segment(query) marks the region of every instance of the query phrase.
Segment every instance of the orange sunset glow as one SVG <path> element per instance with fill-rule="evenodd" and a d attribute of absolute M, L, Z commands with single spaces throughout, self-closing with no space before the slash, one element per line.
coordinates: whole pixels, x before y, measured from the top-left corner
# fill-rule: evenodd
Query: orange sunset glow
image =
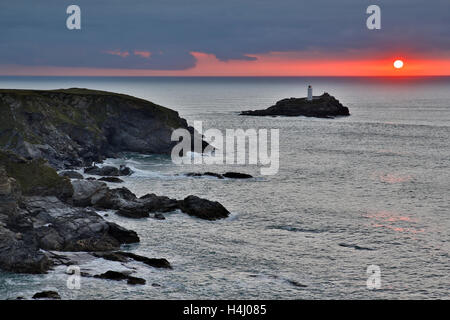
<path fill-rule="evenodd" d="M 164 76 L 443 76 L 450 75 L 450 60 L 446 59 L 406 58 L 398 59 L 390 57 L 374 59 L 337 59 L 321 57 L 316 59 L 297 57 L 295 52 L 274 52 L 258 55 L 247 55 L 256 59 L 252 61 L 242 60 L 236 60 L 220 61 L 215 55 L 201 52 L 190 52 L 196 59 L 195 67 L 183 70 L 158 70 L 136 69 L 90 68 L 57 67 L 47 66 L 28 66 L 8 65 L 0 66 L 0 75 L 41 76 Z M 120 55 L 121 59 L 127 59 L 129 55 Z M 151 54 L 146 54 L 147 59 Z M 403 62 L 401 66 L 399 61 Z"/>

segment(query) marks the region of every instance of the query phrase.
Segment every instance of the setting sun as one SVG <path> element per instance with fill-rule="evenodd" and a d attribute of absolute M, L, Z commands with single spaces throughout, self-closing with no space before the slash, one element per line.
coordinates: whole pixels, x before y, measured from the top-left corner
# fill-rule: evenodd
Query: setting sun
<path fill-rule="evenodd" d="M 393 66 L 397 69 L 401 69 L 402 68 L 404 64 L 402 60 L 396 60 L 393 65 L 395 65 Z"/>

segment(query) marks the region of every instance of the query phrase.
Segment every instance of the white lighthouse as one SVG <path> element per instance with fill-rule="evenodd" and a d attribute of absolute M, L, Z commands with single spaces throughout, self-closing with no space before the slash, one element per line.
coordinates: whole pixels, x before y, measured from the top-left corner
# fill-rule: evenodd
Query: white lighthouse
<path fill-rule="evenodd" d="M 313 99 L 313 90 L 311 85 L 309 85 L 307 91 L 307 101 L 312 101 Z"/>

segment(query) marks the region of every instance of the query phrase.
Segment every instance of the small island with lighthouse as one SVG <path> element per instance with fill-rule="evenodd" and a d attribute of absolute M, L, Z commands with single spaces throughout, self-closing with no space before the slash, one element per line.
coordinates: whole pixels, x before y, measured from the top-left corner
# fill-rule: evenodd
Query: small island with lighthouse
<path fill-rule="evenodd" d="M 255 116 L 300 116 L 324 118 L 333 118 L 339 116 L 350 116 L 349 109 L 341 104 L 336 98 L 326 92 L 319 96 L 313 96 L 312 91 L 312 86 L 308 86 L 307 97 L 301 98 L 288 98 L 280 100 L 274 105 L 266 109 L 260 110 L 241 111 L 240 115 Z"/>

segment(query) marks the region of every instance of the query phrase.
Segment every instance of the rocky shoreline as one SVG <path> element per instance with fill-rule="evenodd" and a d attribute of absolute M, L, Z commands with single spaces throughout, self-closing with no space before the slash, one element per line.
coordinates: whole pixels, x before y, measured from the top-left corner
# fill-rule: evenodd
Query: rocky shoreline
<path fill-rule="evenodd" d="M 229 211 L 219 203 L 192 195 L 182 199 L 174 199 L 149 193 L 139 198 L 126 188 L 111 188 L 106 184 L 124 182 L 119 177 L 132 175 L 133 171 L 126 167 L 96 166 L 92 162 L 100 163 L 107 157 L 118 157 L 124 152 L 168 154 L 176 142 L 171 141 L 171 132 L 178 128 L 185 128 L 198 138 L 193 129 L 174 111 L 137 98 L 113 93 L 83 89 L 46 91 L 30 90 L 0 90 L 0 109 L 2 116 L 0 123 L 0 269 L 11 272 L 37 274 L 46 273 L 57 265 L 77 263 L 66 256 L 65 252 L 86 252 L 96 258 L 122 262 L 139 261 L 150 267 L 172 269 L 170 263 L 166 259 L 144 257 L 120 250 L 122 244 L 139 243 L 139 236 L 134 232 L 104 219 L 98 212 L 112 209 L 116 214 L 133 219 L 148 218 L 152 213 L 156 219 L 164 219 L 164 212 L 181 212 L 200 219 L 211 220 L 223 219 L 229 216 Z M 102 279 L 125 280 L 131 285 L 144 284 L 145 280 L 111 270 L 103 274 L 87 275 Z M 98 179 L 85 179 L 77 170 L 84 167 L 85 174 L 102 176 Z M 57 293 L 44 292 L 35 298 L 57 298 Z M 208 144 L 202 140 L 203 147 Z M 58 174 L 56 170 L 65 170 Z"/>
<path fill-rule="evenodd" d="M 300 116 L 324 118 L 333 118 L 339 116 L 350 116 L 349 109 L 341 104 L 336 98 L 326 93 L 322 95 L 314 98 L 312 101 L 308 101 L 307 98 L 289 98 L 278 101 L 275 105 L 263 110 L 256 110 L 242 111 L 239 115 L 254 116 Z"/>

